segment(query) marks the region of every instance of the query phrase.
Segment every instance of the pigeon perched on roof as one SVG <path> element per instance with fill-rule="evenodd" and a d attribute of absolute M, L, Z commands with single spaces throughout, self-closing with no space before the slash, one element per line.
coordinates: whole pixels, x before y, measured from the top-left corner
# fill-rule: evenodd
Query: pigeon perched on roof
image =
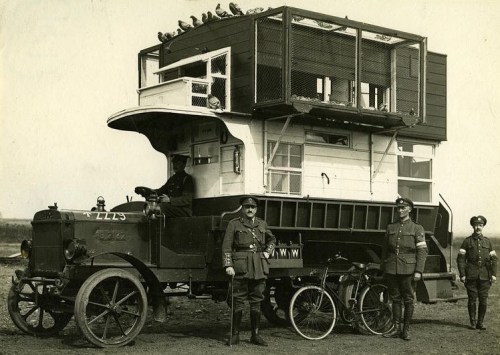
<path fill-rule="evenodd" d="M 226 11 L 221 8 L 220 3 L 219 3 L 216 8 L 215 11 L 218 16 L 222 18 L 226 17 L 230 17 L 233 16 Z"/>
<path fill-rule="evenodd" d="M 217 110 L 218 109 L 222 109 L 221 103 L 219 99 L 215 96 L 210 94 L 207 95 L 208 101 L 208 108 Z"/>
<path fill-rule="evenodd" d="M 219 17 L 215 15 L 213 15 L 211 11 L 208 11 L 207 14 L 207 22 L 216 21 L 214 20 L 219 20 Z"/>
<path fill-rule="evenodd" d="M 247 10 L 246 14 L 248 15 L 252 14 L 256 14 L 264 11 L 264 8 L 262 7 L 255 7 L 257 8 Z"/>
<path fill-rule="evenodd" d="M 388 112 L 387 104 L 385 103 L 381 103 L 378 108 L 378 110 L 385 112 Z"/>
<path fill-rule="evenodd" d="M 175 36 L 175 32 L 171 33 L 167 32 L 166 33 L 158 32 L 158 38 L 160 41 L 160 42 L 164 43 L 171 39 L 171 38 Z"/>
<path fill-rule="evenodd" d="M 207 23 L 208 22 L 208 18 L 206 13 L 202 13 L 202 17 L 201 19 L 203 23 Z"/>
<path fill-rule="evenodd" d="M 333 26 L 331 24 L 318 20 L 314 20 L 320 27 L 325 28 L 332 28 Z"/>
<path fill-rule="evenodd" d="M 183 33 L 184 31 L 180 28 L 177 29 L 177 34 L 179 35 Z"/>
<path fill-rule="evenodd" d="M 197 27 L 203 24 L 203 22 L 196 18 L 196 17 L 192 15 L 190 16 L 192 20 L 192 22 L 194 27 Z"/>
<path fill-rule="evenodd" d="M 244 14 L 241 9 L 237 3 L 230 2 L 229 5 L 230 10 L 234 15 L 239 16 L 244 15 Z"/>
<path fill-rule="evenodd" d="M 181 20 L 178 21 L 179 26 L 183 31 L 187 31 L 193 28 L 193 26 Z"/>

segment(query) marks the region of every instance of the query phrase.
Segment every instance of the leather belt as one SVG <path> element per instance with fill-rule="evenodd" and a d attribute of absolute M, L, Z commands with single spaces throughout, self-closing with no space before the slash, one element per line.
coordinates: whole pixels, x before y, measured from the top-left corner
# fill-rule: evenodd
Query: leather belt
<path fill-rule="evenodd" d="M 262 252 L 263 250 L 255 248 L 239 248 L 241 249 L 236 249 L 235 252 L 251 252 L 255 253 L 258 252 Z"/>

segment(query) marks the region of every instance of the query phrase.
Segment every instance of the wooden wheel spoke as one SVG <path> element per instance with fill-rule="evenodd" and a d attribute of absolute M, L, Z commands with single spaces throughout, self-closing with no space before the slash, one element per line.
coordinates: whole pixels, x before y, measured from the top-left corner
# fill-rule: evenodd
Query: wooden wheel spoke
<path fill-rule="evenodd" d="M 21 316 L 25 319 L 25 320 L 38 309 L 41 307 L 37 306 L 33 306 L 28 312 Z"/>
<path fill-rule="evenodd" d="M 111 302 L 108 296 L 102 286 L 102 284 L 100 284 L 99 287 L 99 289 L 106 303 L 110 304 Z"/>
<path fill-rule="evenodd" d="M 112 301 L 115 302 L 116 300 L 117 295 L 119 286 L 119 280 L 118 278 L 115 284 L 114 290 L 112 298 Z"/>
<path fill-rule="evenodd" d="M 120 322 L 118 317 L 114 314 L 113 315 L 113 316 L 115 320 L 115 321 L 120 329 L 121 333 L 125 336 L 126 334 Z"/>
<path fill-rule="evenodd" d="M 125 296 L 119 301 L 118 300 L 117 305 L 120 305 L 128 299 L 133 296 L 137 294 L 139 292 L 136 290 L 134 291 L 133 291 L 129 294 Z"/>
<path fill-rule="evenodd" d="M 106 321 L 105 326 L 103 332 L 102 339 L 106 339 L 107 335 L 107 332 L 108 330 L 111 317 L 112 316 L 108 314 L 107 318 L 106 316 Z"/>
<path fill-rule="evenodd" d="M 26 294 L 20 293 L 18 294 L 19 298 L 19 301 L 27 301 L 34 302 L 35 300 L 35 296 L 34 298 L 33 294 Z"/>
<path fill-rule="evenodd" d="M 103 304 L 91 301 L 88 301 L 88 304 L 103 308 L 109 309 L 110 307 L 109 305 L 105 304 Z"/>
<path fill-rule="evenodd" d="M 136 317 L 140 317 L 141 315 L 141 313 L 139 312 L 133 312 L 126 310 L 122 310 L 123 313 Z"/>
<path fill-rule="evenodd" d="M 110 313 L 110 311 L 111 310 L 107 309 L 100 314 L 88 322 L 88 325 L 91 325 L 92 324 L 104 316 Z"/>

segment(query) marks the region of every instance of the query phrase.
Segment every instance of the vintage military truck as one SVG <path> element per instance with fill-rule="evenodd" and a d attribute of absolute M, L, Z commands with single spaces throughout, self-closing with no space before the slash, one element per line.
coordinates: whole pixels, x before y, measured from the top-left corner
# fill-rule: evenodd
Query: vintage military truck
<path fill-rule="evenodd" d="M 451 266 L 452 212 L 437 190 L 438 145 L 446 138 L 446 56 L 428 51 L 426 37 L 296 8 L 282 7 L 263 11 L 257 8 L 245 14 L 209 20 L 139 52 L 139 105 L 116 113 L 107 119 L 109 128 L 139 132 L 169 160 L 172 153 L 190 156 L 187 170 L 194 178 L 196 187 L 192 217 L 165 218 L 151 189 L 140 187 L 136 190 L 146 201 L 128 201 L 106 211 L 102 197 L 90 211 L 64 210 L 54 205 L 34 215 L 32 240 L 22 242 L 22 254 L 29 259 L 27 270 L 16 272 L 8 301 L 11 318 L 20 329 L 35 336 L 53 335 L 65 327 L 73 315 L 87 340 L 100 347 L 123 346 L 142 330 L 150 303 L 158 320 L 164 319 L 165 295 L 183 294 L 192 297 L 226 298 L 228 280 L 222 268 L 220 246 L 228 220 L 237 216 L 239 197 L 250 193 L 261 199 L 258 215 L 266 220 L 279 241 L 273 257 L 263 313 L 273 323 L 286 323 L 287 308 L 296 285 L 323 261 L 338 252 L 354 261 L 371 263 L 376 273 L 385 229 L 395 214 L 393 203 L 398 194 L 415 200 L 414 219 L 425 227 L 429 253 L 422 282 L 417 287 L 417 299 L 426 302 L 453 299 Z"/>

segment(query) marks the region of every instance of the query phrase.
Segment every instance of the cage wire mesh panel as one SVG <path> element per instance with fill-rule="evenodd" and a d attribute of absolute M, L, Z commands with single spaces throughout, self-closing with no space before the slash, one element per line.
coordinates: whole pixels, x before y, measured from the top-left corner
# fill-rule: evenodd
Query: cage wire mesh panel
<path fill-rule="evenodd" d="M 353 106 L 355 97 L 355 90 L 356 50 L 356 29 L 329 22 L 292 14 L 291 19 L 291 99 L 311 102 L 324 103 L 330 105 Z"/>
<path fill-rule="evenodd" d="M 227 98 L 226 96 L 227 92 L 226 88 L 227 80 L 227 54 L 226 54 L 212 58 L 210 63 L 211 69 L 211 82 L 210 93 L 215 96 L 220 100 L 222 110 L 227 108 Z"/>
<path fill-rule="evenodd" d="M 421 90 L 419 85 L 421 72 L 420 71 L 420 55 L 421 44 L 403 45 L 395 49 L 396 73 L 396 112 L 411 115 L 420 116 L 419 108 L 420 92 Z"/>
<path fill-rule="evenodd" d="M 283 32 L 282 13 L 260 18 L 255 21 L 256 33 L 256 84 L 255 103 L 261 103 L 278 100 L 283 100 Z"/>
<path fill-rule="evenodd" d="M 201 82 L 192 81 L 191 98 L 191 106 L 207 107 L 207 103 L 208 85 L 207 83 Z"/>
<path fill-rule="evenodd" d="M 361 90 L 359 108 L 384 112 L 392 112 L 405 115 L 419 115 L 419 83 L 420 73 L 419 56 L 419 44 L 411 44 L 403 38 L 367 31 L 362 31 L 361 50 L 361 65 L 360 84 Z"/>

